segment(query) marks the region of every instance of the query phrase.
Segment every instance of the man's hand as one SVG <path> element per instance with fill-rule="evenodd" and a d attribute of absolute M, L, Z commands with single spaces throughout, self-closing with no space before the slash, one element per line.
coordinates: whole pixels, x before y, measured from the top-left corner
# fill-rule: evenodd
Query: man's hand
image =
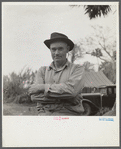
<path fill-rule="evenodd" d="M 40 93 L 44 92 L 45 89 L 44 84 L 34 84 L 30 86 L 29 91 L 28 91 L 30 95 L 37 93 L 39 93 L 40 91 Z"/>

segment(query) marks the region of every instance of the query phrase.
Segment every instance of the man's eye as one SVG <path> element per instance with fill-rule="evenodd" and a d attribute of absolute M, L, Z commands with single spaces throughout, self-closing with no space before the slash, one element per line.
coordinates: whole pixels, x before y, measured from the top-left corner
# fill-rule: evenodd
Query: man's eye
<path fill-rule="evenodd" d="M 55 52 L 56 49 L 51 49 L 52 52 Z"/>
<path fill-rule="evenodd" d="M 59 51 L 62 51 L 63 49 L 64 48 L 59 48 Z"/>

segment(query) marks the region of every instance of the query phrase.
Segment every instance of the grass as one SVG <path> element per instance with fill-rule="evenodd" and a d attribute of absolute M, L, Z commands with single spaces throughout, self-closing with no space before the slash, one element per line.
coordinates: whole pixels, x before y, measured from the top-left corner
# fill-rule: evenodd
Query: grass
<path fill-rule="evenodd" d="M 35 103 L 31 104 L 23 104 L 9 103 L 4 103 L 3 106 L 3 115 L 8 115 L 6 116 L 11 115 L 18 116 L 22 115 L 27 116 L 33 116 L 37 115 L 36 104 Z"/>
<path fill-rule="evenodd" d="M 108 107 L 101 107 L 103 108 L 94 115 L 97 116 L 101 116 L 110 111 L 112 109 Z"/>
<path fill-rule="evenodd" d="M 21 116 L 19 115 L 23 116 L 21 115 L 26 116 L 37 116 L 38 114 L 36 107 L 36 103 L 26 104 L 28 103 L 24 104 L 26 103 L 22 104 L 10 103 L 3 103 L 3 115 L 6 116 L 10 115 L 13 116 Z M 103 109 L 94 115 L 96 116 L 100 116 L 103 115 L 111 110 L 110 109 L 110 108 L 104 107 L 105 108 L 101 108 Z"/>

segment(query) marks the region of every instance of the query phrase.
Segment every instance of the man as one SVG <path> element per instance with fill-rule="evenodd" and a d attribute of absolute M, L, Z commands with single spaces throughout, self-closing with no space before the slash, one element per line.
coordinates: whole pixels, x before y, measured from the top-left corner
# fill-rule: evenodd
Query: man
<path fill-rule="evenodd" d="M 82 66 L 70 63 L 67 59 L 66 57 L 68 52 L 72 50 L 74 46 L 74 44 L 66 35 L 59 33 L 54 32 L 53 34 L 52 32 L 50 39 L 44 41 L 45 44 L 50 50 L 53 61 L 50 66 L 46 67 L 46 66 L 40 68 L 36 76 L 35 83 L 30 87 L 29 92 L 33 101 L 37 101 L 37 106 L 39 113 L 39 115 L 80 115 L 84 110 L 81 101 L 81 96 L 80 94 L 83 87 L 84 81 L 83 77 L 84 73 L 84 69 Z"/>

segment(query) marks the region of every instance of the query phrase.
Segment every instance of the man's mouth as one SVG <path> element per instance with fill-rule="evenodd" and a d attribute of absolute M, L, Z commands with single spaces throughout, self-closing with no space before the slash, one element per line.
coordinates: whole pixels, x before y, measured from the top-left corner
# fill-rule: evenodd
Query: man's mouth
<path fill-rule="evenodd" d="M 55 57 L 55 59 L 59 59 L 61 57 Z"/>

